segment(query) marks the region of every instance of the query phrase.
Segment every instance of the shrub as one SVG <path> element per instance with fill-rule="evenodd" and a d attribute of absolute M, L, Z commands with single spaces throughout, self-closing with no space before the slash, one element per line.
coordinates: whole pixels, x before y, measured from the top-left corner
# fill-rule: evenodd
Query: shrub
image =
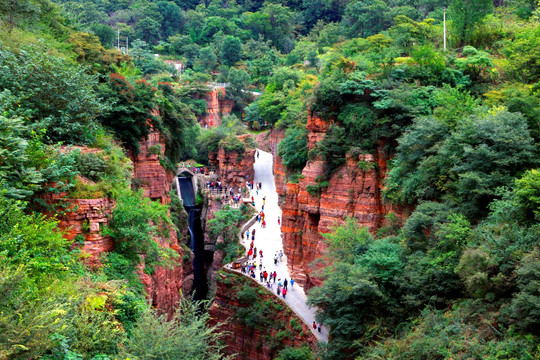
<path fill-rule="evenodd" d="M 102 156 L 98 155 L 95 153 L 80 153 L 77 160 L 77 167 L 80 173 L 84 176 L 93 181 L 98 181 L 102 178 L 105 173 L 106 167 L 106 163 Z"/>

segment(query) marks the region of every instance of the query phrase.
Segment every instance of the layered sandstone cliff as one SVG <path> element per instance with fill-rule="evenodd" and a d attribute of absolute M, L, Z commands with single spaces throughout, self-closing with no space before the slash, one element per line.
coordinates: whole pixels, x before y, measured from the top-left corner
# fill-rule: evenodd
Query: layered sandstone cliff
<path fill-rule="evenodd" d="M 230 114 L 234 105 L 234 101 L 229 99 L 225 98 L 226 90 L 224 87 L 214 87 L 204 98 L 207 104 L 207 108 L 205 114 L 201 116 L 198 120 L 200 124 L 203 128 L 210 127 L 218 127 L 221 123 L 221 119 L 226 116 Z"/>
<path fill-rule="evenodd" d="M 288 258 L 288 265 L 292 277 L 308 288 L 321 282 L 312 274 L 316 268 L 314 261 L 322 256 L 327 246 L 321 234 L 330 232 L 332 226 L 342 224 L 347 217 L 353 217 L 362 225 L 374 233 L 380 228 L 388 212 L 397 212 L 403 217 L 404 209 L 395 209 L 384 203 L 382 197 L 383 181 L 386 175 L 388 156 L 384 150 L 384 143 L 380 142 L 372 154 L 347 154 L 346 163 L 331 175 L 328 181 L 328 187 L 318 188 L 316 179 L 325 174 L 325 163 L 319 159 L 308 162 L 298 183 L 290 183 L 276 187 L 282 199 L 282 233 L 284 250 Z M 308 117 L 308 150 L 312 149 L 318 141 L 322 140 L 330 124 L 313 114 Z M 283 166 L 279 157 L 274 155 L 274 170 L 277 174 L 276 179 L 283 177 Z M 278 133 L 275 139 L 280 139 Z"/>
<path fill-rule="evenodd" d="M 215 166 L 215 171 L 218 177 L 225 185 L 225 186 L 238 188 L 239 187 L 245 186 L 246 182 L 254 179 L 254 169 L 253 165 L 255 160 L 255 154 L 256 150 L 249 148 L 249 142 L 250 135 L 242 135 L 237 137 L 246 144 L 246 151 L 242 153 L 235 151 L 227 151 L 222 147 L 217 151 L 211 152 L 209 155 L 209 161 L 212 166 Z"/>
<path fill-rule="evenodd" d="M 134 167 L 134 183 L 138 188 L 142 188 L 146 197 L 165 203 L 169 203 L 169 190 L 174 174 L 167 172 L 160 163 L 159 158 L 164 155 L 165 149 L 165 140 L 157 130 L 152 130 L 146 139 L 142 140 L 139 144 L 139 150 L 138 155 L 130 154 Z"/>
<path fill-rule="evenodd" d="M 176 231 L 171 230 L 169 240 L 165 241 L 160 238 L 154 239 L 166 247 L 170 247 L 178 253 L 179 257 L 174 267 L 156 267 L 151 275 L 147 275 L 141 268 L 140 275 L 149 299 L 151 299 L 153 306 L 171 315 L 183 294 L 191 290 L 192 281 L 184 282 L 184 278 L 189 273 L 192 279 L 191 263 L 185 265 L 182 260 L 184 252 L 180 246 Z M 134 168 L 133 175 L 136 186 L 143 189 L 145 196 L 153 200 L 165 204 L 170 202 L 170 185 L 174 177 L 173 173 L 167 172 L 160 163 L 159 158 L 165 154 L 165 141 L 158 131 L 153 129 L 147 137 L 139 143 L 139 151 L 137 155 L 131 155 Z M 184 229 L 184 236 L 188 229 Z"/>
<path fill-rule="evenodd" d="M 211 325 L 221 324 L 220 328 L 224 334 L 223 340 L 226 345 L 224 352 L 228 355 L 235 354 L 235 359 L 242 360 L 267 360 L 274 359 L 281 349 L 288 347 L 299 347 L 305 345 L 315 348 L 316 339 L 309 328 L 281 300 L 277 298 L 267 290 L 261 287 L 253 280 L 229 270 L 223 270 L 217 274 L 217 290 L 214 301 L 210 309 Z"/>

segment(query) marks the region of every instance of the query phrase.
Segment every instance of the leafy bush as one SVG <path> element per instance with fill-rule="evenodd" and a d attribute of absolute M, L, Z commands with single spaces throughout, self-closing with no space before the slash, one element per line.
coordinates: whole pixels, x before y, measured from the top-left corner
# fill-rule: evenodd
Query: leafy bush
<path fill-rule="evenodd" d="M 178 255 L 174 250 L 164 247 L 156 240 L 167 241 L 170 235 L 170 230 L 173 225 L 169 216 L 167 207 L 157 202 L 144 198 L 141 191 L 137 192 L 126 191 L 118 197 L 116 206 L 113 211 L 110 226 L 105 232 L 115 240 L 115 251 L 136 264 L 140 263 L 144 260 L 146 266 L 145 270 L 151 272 L 155 266 L 173 264 Z"/>
<path fill-rule="evenodd" d="M 307 129 L 299 128 L 294 127 L 286 130 L 285 137 L 279 144 L 278 149 L 278 155 L 282 157 L 283 164 L 291 171 L 301 171 L 307 163 Z"/>
<path fill-rule="evenodd" d="M 9 116 L 20 116 L 33 129 L 46 129 L 44 141 L 51 143 L 62 141 L 66 143 L 89 143 L 92 139 L 92 133 L 95 128 L 95 119 L 104 111 L 109 110 L 109 104 L 101 101 L 97 92 L 97 77 L 88 75 L 84 67 L 74 65 L 61 57 L 51 55 L 44 49 L 32 45 L 16 54 L 6 50 L 0 50 L 0 93 L 9 94 L 0 104 L 0 108 Z"/>
<path fill-rule="evenodd" d="M 252 214 L 243 214 L 241 210 L 227 207 L 224 208 L 214 213 L 214 218 L 207 221 L 209 229 L 209 236 L 212 241 L 216 243 L 218 236 L 223 236 L 224 242 L 222 246 L 224 251 L 224 257 L 223 262 L 228 263 L 236 259 L 240 254 L 240 245 L 237 238 L 238 226 L 249 218 Z"/>
<path fill-rule="evenodd" d="M 78 171 L 84 176 L 93 181 L 99 181 L 103 176 L 105 172 L 106 168 L 106 163 L 104 159 L 95 153 L 80 153 L 78 157 L 77 162 Z"/>

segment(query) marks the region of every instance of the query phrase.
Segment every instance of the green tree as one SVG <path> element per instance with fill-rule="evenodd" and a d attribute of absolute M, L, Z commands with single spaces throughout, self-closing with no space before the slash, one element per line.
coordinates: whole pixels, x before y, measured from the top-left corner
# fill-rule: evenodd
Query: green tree
<path fill-rule="evenodd" d="M 390 9 L 386 2 L 379 0 L 356 0 L 350 2 L 347 6 L 343 18 L 343 25 L 346 32 L 350 37 L 365 37 L 376 34 L 388 28 L 391 24 L 391 18 L 388 13 Z"/>
<path fill-rule="evenodd" d="M 220 59 L 222 63 L 229 66 L 233 66 L 236 62 L 240 60 L 242 56 L 242 47 L 240 39 L 234 36 L 228 35 L 223 41 L 221 46 L 220 55 Z"/>
<path fill-rule="evenodd" d="M 237 236 L 239 224 L 246 219 L 240 210 L 227 207 L 214 213 L 215 218 L 208 220 L 209 234 L 210 239 L 215 242 L 217 241 L 218 237 L 223 236 L 223 244 L 221 246 L 224 251 L 224 263 L 228 263 L 236 259 L 240 254 L 240 245 Z"/>
<path fill-rule="evenodd" d="M 149 17 L 144 17 L 138 21 L 135 28 L 136 36 L 140 39 L 148 43 L 153 44 L 157 44 L 157 43 L 161 37 L 161 28 L 159 22 Z"/>
<path fill-rule="evenodd" d="M 351 217 L 347 217 L 344 224 L 331 227 L 331 232 L 324 234 L 323 236 L 328 243 L 328 256 L 332 261 L 348 263 L 353 263 L 357 255 L 365 251 L 369 244 L 373 243 L 373 238 L 366 227 L 360 226 L 357 220 Z"/>
<path fill-rule="evenodd" d="M 231 68 L 228 74 L 228 80 L 229 86 L 226 90 L 226 96 L 236 102 L 236 105 L 242 108 L 245 104 L 245 103 L 251 96 L 250 92 L 245 91 L 251 80 L 249 75 L 244 69 L 239 69 Z"/>
<path fill-rule="evenodd" d="M 107 232 L 115 241 L 115 251 L 122 254 L 134 264 L 144 262 L 146 266 L 145 270 L 150 272 L 154 271 L 154 266 L 163 265 L 171 265 L 178 255 L 175 251 L 160 244 L 157 240 L 168 241 L 173 225 L 169 216 L 167 206 L 143 197 L 142 191 L 136 192 L 126 191 L 118 197 L 116 206 L 113 211 L 110 226 Z"/>
<path fill-rule="evenodd" d="M 72 259 L 70 253 L 70 241 L 64 239 L 61 232 L 57 230 L 58 221 L 49 220 L 43 215 L 38 214 L 28 215 L 24 213 L 26 203 L 6 198 L 3 192 L 0 192 L 0 211 L 3 221 L 0 225 L 0 252 L 3 264 L 7 264 L 14 268 L 24 265 L 29 276 L 37 278 L 42 277 L 46 278 L 49 274 L 57 272 L 64 272 L 68 270 Z"/>
<path fill-rule="evenodd" d="M 219 325 L 209 326 L 208 305 L 197 303 L 193 303 L 187 299 L 182 299 L 171 320 L 167 320 L 167 314 L 159 314 L 156 310 L 146 309 L 137 321 L 130 337 L 123 352 L 122 358 L 167 360 L 180 356 L 185 359 L 202 360 L 216 360 L 221 359 L 230 360 L 232 356 L 226 356 L 222 353 L 223 347 L 221 340 L 223 333 L 218 332 Z M 205 308 L 204 312 L 199 310 Z"/>
<path fill-rule="evenodd" d="M 144 80 L 137 81 L 134 87 L 122 76 L 118 74 L 110 74 L 108 84 L 101 85 L 101 92 L 105 99 L 112 104 L 111 110 L 103 114 L 100 118 L 100 120 L 104 126 L 112 130 L 115 134 L 123 143 L 125 147 L 137 151 L 139 146 L 138 143 L 149 133 L 150 127 L 148 120 L 151 116 L 151 112 L 155 106 L 154 94 L 155 90 Z"/>
<path fill-rule="evenodd" d="M 527 219 L 531 221 L 540 220 L 540 171 L 536 169 L 530 169 L 522 177 L 516 180 L 514 193 L 515 192 L 517 202 L 522 209 Z"/>
<path fill-rule="evenodd" d="M 194 66 L 194 70 L 197 71 L 207 73 L 211 73 L 215 67 L 217 62 L 217 57 L 214 53 L 213 49 L 209 47 L 203 47 L 199 52 L 196 60 Z"/>
<path fill-rule="evenodd" d="M 306 129 L 301 128 L 291 127 L 286 130 L 285 137 L 279 144 L 278 149 L 278 155 L 282 157 L 283 163 L 288 169 L 297 172 L 301 171 L 307 163 L 307 137 L 308 133 Z"/>
<path fill-rule="evenodd" d="M 116 41 L 117 35 L 113 28 L 107 25 L 101 24 L 91 24 L 90 29 L 99 39 L 101 43 L 104 47 L 109 48 L 113 47 L 114 42 Z"/>
<path fill-rule="evenodd" d="M 6 22 L 8 26 L 8 32 L 12 31 L 15 25 L 22 19 L 28 21 L 35 17 L 40 11 L 39 5 L 30 0 L 5 0 L 0 5 L 0 18 Z"/>
<path fill-rule="evenodd" d="M 455 44 L 460 47 L 468 43 L 475 27 L 484 17 L 493 11 L 493 2 L 490 0 L 452 0 L 448 9 L 448 16 L 451 21 L 451 31 L 453 35 Z"/>
<path fill-rule="evenodd" d="M 108 108 L 107 104 L 100 100 L 97 91 L 97 77 L 88 75 L 83 67 L 74 65 L 65 59 L 48 54 L 42 49 L 32 46 L 16 54 L 6 50 L 0 50 L 0 92 L 4 91 L 4 95 L 0 101 L 0 106 L 8 117 L 21 117 L 32 129 L 46 129 L 45 141 L 49 142 L 84 143 L 92 140 L 92 130 L 95 126 L 95 118 Z"/>
<path fill-rule="evenodd" d="M 161 31 L 160 38 L 165 39 L 178 33 L 181 33 L 184 20 L 183 15 L 179 6 L 171 1 L 159 1 L 157 5 L 158 10 L 162 16 L 163 20 L 161 23 Z"/>
<path fill-rule="evenodd" d="M 524 328 L 532 330 L 537 328 L 540 324 L 540 254 L 538 250 L 524 256 L 521 266 L 515 271 L 518 278 L 519 291 L 515 296 L 512 302 L 512 306 L 518 326 Z"/>

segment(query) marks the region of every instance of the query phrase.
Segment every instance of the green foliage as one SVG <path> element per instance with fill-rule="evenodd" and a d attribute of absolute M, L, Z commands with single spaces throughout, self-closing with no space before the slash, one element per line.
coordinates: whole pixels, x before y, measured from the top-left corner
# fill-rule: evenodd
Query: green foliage
<path fill-rule="evenodd" d="M 199 312 L 198 307 L 208 308 L 208 304 L 193 303 L 187 299 L 182 299 L 179 304 L 170 322 L 165 314 L 160 315 L 156 310 L 146 309 L 138 319 L 122 353 L 122 358 L 143 358 L 168 359 L 176 357 L 180 354 L 187 359 L 214 360 L 231 358 L 222 354 L 223 345 L 219 342 L 224 333 L 218 334 L 217 325 L 212 327 L 208 325 L 209 316 L 207 311 Z"/>
<path fill-rule="evenodd" d="M 449 18 L 451 21 L 451 31 L 453 40 L 458 47 L 462 47 L 470 42 L 471 36 L 474 29 L 485 16 L 493 11 L 493 2 L 486 0 L 453 0 L 448 9 Z"/>
<path fill-rule="evenodd" d="M 4 295 L 0 299 L 0 345 L 2 356 L 8 358 L 24 358 L 29 357 L 38 358 L 54 348 L 54 342 L 53 333 L 61 331 L 66 321 L 64 315 L 70 304 L 55 291 L 51 291 L 46 297 L 36 300 L 36 294 L 27 276 L 26 269 L 22 266 L 8 267 L 1 258 L 0 263 L 0 289 Z"/>
<path fill-rule="evenodd" d="M 0 192 L 0 210 L 3 221 L 0 225 L 0 256 L 5 257 L 5 263 L 14 268 L 21 265 L 25 266 L 29 275 L 37 277 L 46 276 L 51 273 L 67 271 L 72 260 L 69 248 L 70 242 L 63 238 L 63 233 L 57 230 L 57 221 L 47 219 L 44 215 L 36 214 L 28 215 L 24 214 L 25 203 L 6 198 L 4 194 Z"/>
<path fill-rule="evenodd" d="M 512 302 L 512 309 L 518 326 L 532 331 L 538 333 L 537 329 L 540 322 L 540 295 L 539 291 L 540 279 L 540 256 L 539 251 L 537 248 L 535 251 L 524 256 L 520 267 L 516 270 L 517 280 L 519 290 Z"/>
<path fill-rule="evenodd" d="M 242 210 L 226 207 L 214 213 L 214 218 L 207 221 L 209 229 L 209 238 L 215 243 L 221 235 L 223 239 L 223 245 L 217 244 L 216 249 L 221 248 L 224 252 L 223 259 L 224 263 L 228 263 L 234 260 L 240 256 L 242 251 L 237 236 L 238 230 L 238 226 L 247 220 L 250 214 L 244 214 L 240 211 Z"/>
<path fill-rule="evenodd" d="M 227 36 L 223 41 L 222 46 L 221 44 L 220 58 L 224 65 L 233 66 L 236 62 L 240 60 L 242 52 L 242 48 L 241 41 L 237 37 L 231 36 Z"/>
<path fill-rule="evenodd" d="M 155 89 L 149 83 L 144 80 L 137 81 L 134 87 L 122 76 L 118 74 L 109 74 L 108 84 L 102 84 L 100 91 L 103 97 L 113 105 L 110 110 L 104 113 L 99 119 L 103 126 L 109 129 L 114 133 L 116 137 L 122 141 L 124 146 L 134 151 L 138 151 L 138 142 L 148 135 L 150 127 L 148 119 L 152 119 L 151 111 L 155 108 L 154 97 Z"/>
<path fill-rule="evenodd" d="M 539 354 L 536 346 L 537 338 L 519 335 L 505 329 L 495 329 L 496 314 L 489 311 L 484 304 L 472 301 L 463 301 L 446 311 L 442 311 L 426 308 L 412 326 L 404 331 L 401 337 L 394 337 L 379 343 L 361 357 L 365 359 L 422 359 L 471 358 L 493 359 L 509 357 L 514 358 L 533 358 Z M 477 321 L 478 317 L 482 321 Z"/>
<path fill-rule="evenodd" d="M 364 278 L 362 268 L 353 264 L 339 263 L 335 264 L 335 269 L 328 274 L 322 286 L 313 288 L 309 293 L 308 304 L 317 306 L 322 309 L 317 315 L 317 321 L 324 323 L 330 329 L 333 336 L 329 344 L 326 356 L 330 358 L 337 358 L 340 352 L 346 350 L 353 355 L 357 355 L 359 344 L 354 346 L 354 351 L 352 347 L 354 341 L 368 343 L 370 339 L 369 333 L 373 331 L 370 327 L 382 310 L 384 296 L 376 284 Z"/>
<path fill-rule="evenodd" d="M 293 347 L 287 347 L 280 351 L 276 359 L 279 360 L 310 360 L 314 359 L 313 352 L 306 346 L 297 348 Z"/>
<path fill-rule="evenodd" d="M 196 145 L 194 141 L 187 141 L 187 139 L 194 139 L 200 134 L 200 128 L 196 121 L 195 115 L 195 111 L 185 99 L 185 95 L 181 92 L 176 91 L 171 83 L 159 83 L 158 87 L 160 95 L 157 100 L 157 104 L 160 110 L 160 119 L 159 123 L 160 132 L 165 136 L 165 155 L 171 162 L 176 163 L 183 159 L 194 158 L 197 153 Z"/>
<path fill-rule="evenodd" d="M 164 247 L 156 241 L 157 236 L 165 242 L 169 239 L 172 223 L 166 206 L 143 197 L 141 192 L 126 191 L 117 197 L 117 204 L 112 214 L 112 218 L 107 232 L 115 241 L 115 251 L 121 254 L 135 264 L 145 262 L 147 271 L 153 271 L 154 266 L 164 265 L 171 266 L 178 255 L 172 249 Z"/>
<path fill-rule="evenodd" d="M 494 199 L 496 188 L 512 183 L 512 176 L 533 163 L 534 148 L 525 122 L 519 114 L 504 112 L 478 118 L 462 119 L 454 132 L 450 133 L 448 127 L 441 122 L 431 118 L 418 119 L 399 141 L 398 153 L 389 177 L 387 194 L 394 200 L 411 203 L 416 200 L 447 199 L 469 216 L 476 216 L 484 214 L 490 201 Z"/>
<path fill-rule="evenodd" d="M 16 54 L 7 50 L 0 51 L 0 91 L 3 95 L 0 107 L 6 117 L 20 117 L 32 130 L 46 129 L 45 138 L 46 142 L 86 143 L 92 140 L 92 130 L 96 128 L 94 120 L 103 112 L 107 110 L 108 106 L 101 102 L 96 91 L 97 83 L 97 78 L 87 74 L 83 67 L 75 66 L 63 58 L 47 54 L 45 50 L 35 46 L 22 50 Z"/>
<path fill-rule="evenodd" d="M 292 127 L 286 130 L 285 137 L 279 144 L 278 149 L 278 155 L 282 157 L 283 164 L 291 171 L 301 171 L 304 167 L 307 161 L 307 130 L 302 128 L 292 128 Z"/>
<path fill-rule="evenodd" d="M 356 255 L 365 251 L 368 245 L 373 242 L 373 237 L 365 227 L 361 227 L 355 219 L 350 217 L 347 217 L 344 224 L 340 226 L 335 226 L 331 228 L 332 231 L 323 235 L 323 236 L 328 242 L 328 254 L 331 259 L 342 262 L 351 263 L 353 262 Z"/>
<path fill-rule="evenodd" d="M 530 220 L 534 220 L 538 221 L 540 218 L 540 172 L 534 168 L 526 172 L 522 177 L 516 180 L 515 191 L 516 199 L 523 210 L 526 217 Z"/>
<path fill-rule="evenodd" d="M 104 159 L 95 153 L 82 153 L 78 155 L 77 163 L 77 167 L 79 172 L 84 176 L 93 181 L 100 181 L 105 172 L 106 167 L 106 163 Z"/>

